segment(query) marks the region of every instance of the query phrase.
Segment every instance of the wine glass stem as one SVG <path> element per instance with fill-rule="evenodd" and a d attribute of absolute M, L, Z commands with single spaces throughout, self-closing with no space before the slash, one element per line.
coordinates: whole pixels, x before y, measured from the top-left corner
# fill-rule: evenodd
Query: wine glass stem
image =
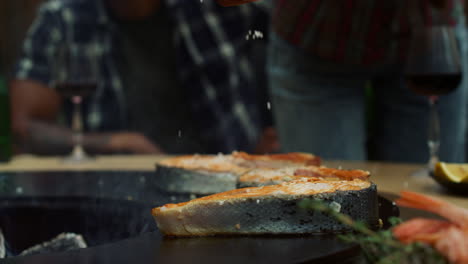
<path fill-rule="evenodd" d="M 429 148 L 429 153 L 430 157 L 428 165 L 430 170 L 434 169 L 435 165 L 439 160 L 440 133 L 440 127 L 438 111 L 437 105 L 438 101 L 438 96 L 433 96 L 429 98 L 430 111 L 429 116 L 428 146 Z"/>
<path fill-rule="evenodd" d="M 82 100 L 81 96 L 74 96 L 73 95 L 72 100 L 74 106 L 72 123 L 73 137 L 73 142 L 74 146 L 73 147 L 72 156 L 79 158 L 80 158 L 86 155 L 82 146 L 83 142 L 83 125 L 81 111 L 81 106 Z"/>

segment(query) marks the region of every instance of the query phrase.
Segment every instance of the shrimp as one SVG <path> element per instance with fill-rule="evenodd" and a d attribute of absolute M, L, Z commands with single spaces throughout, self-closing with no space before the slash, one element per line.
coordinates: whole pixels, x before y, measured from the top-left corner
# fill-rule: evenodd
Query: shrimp
<path fill-rule="evenodd" d="M 434 213 L 439 215 L 458 225 L 460 227 L 468 227 L 468 210 L 454 205 L 444 201 L 426 196 L 421 194 L 416 193 L 407 191 L 403 191 L 401 194 L 401 198 L 396 201 L 397 204 L 401 206 L 414 208 Z"/>
<path fill-rule="evenodd" d="M 392 231 L 395 237 L 399 240 L 404 243 L 421 242 L 426 243 L 434 247 L 452 263 L 461 264 L 468 264 L 468 210 L 434 198 L 411 192 L 405 191 L 401 193 L 401 198 L 396 201 L 398 205 L 423 210 L 437 214 L 448 220 L 439 220 L 419 218 L 413 219 L 396 226 Z"/>
<path fill-rule="evenodd" d="M 454 225 L 449 222 L 440 220 L 419 218 L 416 218 L 405 222 L 399 225 L 392 230 L 394 236 L 399 240 L 404 243 L 412 243 L 418 241 L 427 243 L 433 245 L 439 238 L 439 232 L 442 230 L 447 228 L 452 225 Z"/>
<path fill-rule="evenodd" d="M 466 229 L 462 231 L 458 228 L 454 226 L 452 226 L 447 229 L 441 232 L 440 239 L 435 243 L 434 247 L 446 257 L 453 263 L 462 264 L 468 264 L 468 233 Z"/>

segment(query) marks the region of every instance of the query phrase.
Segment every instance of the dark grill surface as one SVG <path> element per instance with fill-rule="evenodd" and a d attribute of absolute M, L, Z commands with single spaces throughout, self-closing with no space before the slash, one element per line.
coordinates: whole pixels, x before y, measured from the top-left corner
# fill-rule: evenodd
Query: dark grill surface
<path fill-rule="evenodd" d="M 28 247 L 52 238 L 62 232 L 72 232 L 82 234 L 90 248 L 58 253 L 9 258 L 0 262 L 17 264 L 50 263 L 113 263 L 238 263 L 299 263 L 306 262 L 321 263 L 352 262 L 359 253 L 357 246 L 340 243 L 332 236 L 287 236 L 213 237 L 176 239 L 172 238 L 162 238 L 150 213 L 151 208 L 171 202 L 175 203 L 192 199 L 191 195 L 174 194 L 158 190 L 153 181 L 153 172 L 55 172 L 53 173 L 16 173 L 0 174 L 0 225 L 9 244 L 10 253 L 15 254 Z M 388 200 L 380 199 L 379 213 L 381 218 L 399 214 L 397 209 Z"/>

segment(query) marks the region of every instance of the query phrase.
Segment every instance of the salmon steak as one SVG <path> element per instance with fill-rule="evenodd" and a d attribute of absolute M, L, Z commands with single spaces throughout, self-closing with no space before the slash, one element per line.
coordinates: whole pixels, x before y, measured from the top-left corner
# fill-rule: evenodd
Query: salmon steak
<path fill-rule="evenodd" d="M 261 168 L 273 169 L 285 167 L 295 167 L 311 165 L 320 165 L 321 161 L 319 157 L 311 154 L 301 153 L 271 154 L 273 155 L 253 155 L 242 152 L 234 152 L 229 155 L 188 155 L 165 159 L 156 164 L 156 183 L 157 187 L 167 191 L 176 192 L 200 194 L 211 194 L 236 189 L 239 177 L 249 171 Z"/>
<path fill-rule="evenodd" d="M 298 203 L 304 199 L 320 199 L 329 204 L 338 211 L 373 226 L 378 223 L 378 207 L 376 186 L 369 181 L 360 179 L 348 180 L 322 181 L 305 177 L 275 185 L 237 189 L 195 199 L 184 203 L 174 204 L 168 204 L 153 209 L 152 214 L 161 232 L 168 236 L 194 236 L 231 235 L 292 234 L 296 235 L 301 234 L 332 233 L 349 231 L 349 227 L 345 226 L 338 222 L 334 218 L 323 213 L 299 208 Z"/>
<path fill-rule="evenodd" d="M 252 187 L 272 185 L 290 181 L 306 177 L 311 179 L 332 181 L 341 180 L 351 180 L 358 179 L 367 180 L 370 176 L 369 172 L 361 170 L 343 170 L 331 168 L 314 166 L 306 166 L 302 167 L 288 167 L 277 169 L 268 168 L 251 170 L 245 173 L 239 177 L 238 187 Z"/>

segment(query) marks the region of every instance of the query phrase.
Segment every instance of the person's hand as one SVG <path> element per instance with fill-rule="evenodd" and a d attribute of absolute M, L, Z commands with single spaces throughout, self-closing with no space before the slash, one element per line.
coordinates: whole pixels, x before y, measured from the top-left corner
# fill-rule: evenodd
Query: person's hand
<path fill-rule="evenodd" d="M 108 147 L 113 152 L 129 152 L 135 154 L 163 154 L 164 152 L 158 146 L 151 142 L 148 138 L 143 135 L 139 133 L 129 132 L 121 132 L 119 133 L 111 134 Z"/>
<path fill-rule="evenodd" d="M 234 6 L 239 5 L 256 1 L 259 1 L 257 0 L 216 0 L 218 3 L 219 4 L 226 7 L 229 6 Z"/>
<path fill-rule="evenodd" d="M 260 154 L 271 153 L 278 152 L 280 148 L 280 146 L 276 130 L 272 127 L 268 127 L 263 130 L 263 131 L 259 141 L 254 151 L 255 153 Z"/>

